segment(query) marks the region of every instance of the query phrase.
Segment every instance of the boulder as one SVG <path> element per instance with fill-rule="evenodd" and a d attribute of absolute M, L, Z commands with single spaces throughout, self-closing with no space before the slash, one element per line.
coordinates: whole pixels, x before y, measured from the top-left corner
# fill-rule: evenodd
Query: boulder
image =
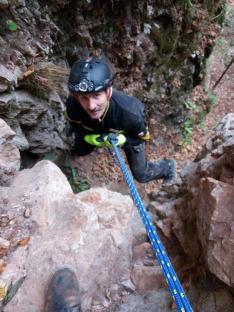
<path fill-rule="evenodd" d="M 234 186 L 211 178 L 205 178 L 200 181 L 199 195 L 197 202 L 197 209 L 196 213 L 197 217 L 197 231 L 200 243 L 201 243 L 203 257 L 206 261 L 208 269 L 220 279 L 228 285 L 234 287 L 234 270 L 233 266 L 234 262 L 234 212 L 233 208 L 234 198 Z"/>
<path fill-rule="evenodd" d="M 29 149 L 34 153 L 45 153 L 57 149 L 66 150 L 69 148 L 63 133 L 65 126 L 64 109 L 64 105 L 58 94 L 51 92 L 49 99 L 49 102 L 38 98 L 25 91 L 13 91 L 12 93 L 0 95 L 0 112 L 4 117 L 5 120 L 16 133 L 14 142 L 21 151 Z"/>
<path fill-rule="evenodd" d="M 216 275 L 217 277 L 228 285 L 234 288 L 234 255 L 233 251 L 234 245 L 234 215 L 233 211 L 234 177 L 234 168 L 233 164 L 234 150 L 234 114 L 231 113 L 224 117 L 217 127 L 214 135 L 204 147 L 202 153 L 197 158 L 194 165 L 189 165 L 193 173 L 187 168 L 181 173 L 187 189 L 187 193 L 182 201 L 176 211 L 174 222 L 174 233 L 180 232 L 180 243 L 184 246 L 187 253 L 198 258 L 202 256 L 209 271 Z M 190 241 L 185 247 L 183 237 L 190 237 Z"/>
<path fill-rule="evenodd" d="M 123 283 L 126 287 L 126 281 L 130 281 L 131 265 L 131 248 L 133 236 L 133 229 L 132 218 L 136 210 L 130 198 L 104 189 L 93 189 L 74 195 L 67 180 L 58 167 L 51 162 L 45 160 L 37 163 L 32 169 L 25 169 L 19 173 L 5 195 L 9 207 L 14 210 L 13 214 L 24 215 L 27 219 L 30 238 L 28 244 L 21 244 L 9 257 L 9 262 L 5 271 L 2 275 L 2 279 L 8 282 L 17 280 L 26 275 L 25 281 L 11 302 L 6 306 L 5 311 L 21 311 L 23 306 L 24 312 L 43 311 L 43 300 L 47 282 L 51 274 L 61 267 L 69 267 L 74 270 L 79 280 L 81 291 L 81 300 L 84 311 L 93 311 L 97 308 L 103 307 L 107 310 L 112 301 L 112 298 L 107 299 L 106 294 L 108 289 L 112 289 L 114 285 Z M 25 215 L 26 208 L 31 212 Z"/>
<path fill-rule="evenodd" d="M 171 239 L 173 235 L 177 238 L 185 253 L 192 259 L 192 263 L 198 263 L 202 261 L 206 268 L 222 281 L 229 286 L 234 287 L 234 212 L 233 208 L 234 194 L 234 114 L 230 113 L 220 122 L 213 137 L 209 139 L 196 159 L 182 170 L 181 175 L 183 182 L 180 187 L 177 198 L 172 199 L 165 194 L 169 198 L 163 202 L 160 194 L 155 194 L 153 200 L 149 206 L 152 212 L 156 213 L 155 221 L 162 231 L 164 235 Z"/>
<path fill-rule="evenodd" d="M 4 92 L 10 88 L 14 88 L 17 83 L 18 78 L 19 78 L 22 73 L 19 67 L 18 66 L 14 66 L 13 70 L 8 68 L 4 65 L 0 64 L 0 93 Z M 5 5 L 7 8 L 8 4 L 7 2 L 3 1 L 1 2 L 0 3 L 0 9 L 3 8 L 5 2 Z"/>
<path fill-rule="evenodd" d="M 17 118 L 19 120 L 19 124 L 29 127 L 36 125 L 40 116 L 48 110 L 48 105 L 46 101 L 41 100 L 36 97 L 25 91 L 14 91 L 8 94 L 4 94 L 0 96 L 0 105 L 1 113 L 7 118 Z"/>
<path fill-rule="evenodd" d="M 3 119 L 0 119 L 0 185 L 4 186 L 9 185 L 11 181 L 16 174 L 20 168 L 20 154 L 18 149 L 12 142 L 13 137 L 14 139 L 15 134 L 11 129 L 5 122 Z"/>

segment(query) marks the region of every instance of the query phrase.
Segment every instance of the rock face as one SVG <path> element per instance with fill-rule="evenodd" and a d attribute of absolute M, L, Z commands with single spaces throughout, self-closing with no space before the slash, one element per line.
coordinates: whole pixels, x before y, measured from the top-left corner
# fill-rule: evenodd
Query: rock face
<path fill-rule="evenodd" d="M 8 264 L 1 278 L 6 281 L 15 281 L 23 276 L 27 277 L 15 297 L 5 308 L 6 312 L 20 311 L 29 312 L 36 312 L 43 311 L 43 300 L 47 282 L 51 274 L 60 267 L 70 267 L 75 271 L 80 283 L 81 293 L 81 299 L 83 311 L 109 311 L 111 305 L 119 303 L 122 295 L 130 293 L 137 289 L 154 291 L 161 286 L 162 276 L 151 251 L 151 264 L 144 267 L 142 258 L 146 261 L 148 256 L 142 252 L 150 249 L 149 243 L 137 243 L 136 236 L 144 233 L 143 224 L 137 232 L 135 227 L 139 221 L 135 208 L 130 198 L 104 189 L 93 189 L 74 195 L 67 180 L 58 167 L 49 161 L 41 161 L 31 169 L 24 170 L 19 173 L 9 188 L 5 188 L 1 196 L 3 200 L 11 209 L 12 218 L 17 215 L 27 219 L 24 230 L 26 238 L 30 237 L 29 242 L 21 237 L 15 246 L 19 246 L 9 257 Z M 132 252 L 133 238 L 135 243 L 134 260 L 132 263 Z M 144 278 L 144 270 L 148 270 Z M 135 269 L 131 270 L 133 264 Z"/>
<path fill-rule="evenodd" d="M 22 277 L 26 277 L 22 285 L 10 303 L 4 308 L 6 312 L 27 311 L 43 312 L 44 294 L 49 276 L 59 268 L 66 266 L 74 269 L 80 283 L 83 312 L 133 311 L 166 312 L 171 311 L 169 293 L 164 284 L 160 268 L 155 260 L 154 254 L 146 238 L 145 231 L 130 198 L 104 189 L 94 189 L 74 195 L 67 180 L 58 167 L 51 162 L 45 160 L 37 163 L 32 169 L 27 169 L 18 173 L 9 186 L 0 187 L 0 222 L 1 227 L 0 250 L 4 268 L 0 279 L 8 283 L 17 281 Z M 176 236 L 184 250 L 193 260 L 204 259 L 209 270 L 228 285 L 233 286 L 233 128 L 234 114 L 230 114 L 220 124 L 214 137 L 207 143 L 202 152 L 190 166 L 186 167 L 182 176 L 184 184 L 162 189 L 149 208 L 154 212 L 156 223 L 167 237 Z M 197 288 L 188 291 L 191 304 L 199 311 L 219 311 L 221 307 L 225 307 L 225 312 L 233 311 L 233 299 L 229 290 L 224 287 L 206 290 L 211 286 L 207 284 L 206 288 L 201 290 L 206 300 L 201 300 Z M 3 142 L 12 137 L 14 133 L 3 127 L 1 133 Z M 165 195 L 170 192 L 170 199 L 165 202 Z M 179 198 L 182 191 L 184 196 Z"/>
<path fill-rule="evenodd" d="M 197 223 L 198 237 L 201 244 L 203 257 L 204 257 L 207 263 L 208 269 L 224 282 L 228 285 L 234 287 L 234 270 L 233 266 L 234 260 L 234 212 L 233 208 L 234 196 L 234 186 L 216 180 L 208 177 L 208 178 L 201 179 L 198 194 L 199 198 L 196 203 L 197 209 Z"/>
<path fill-rule="evenodd" d="M 234 196 L 234 114 L 228 114 L 218 126 L 216 134 L 206 145 L 203 152 L 206 156 L 198 162 L 198 167 L 196 171 L 196 176 L 199 177 L 199 183 L 197 189 L 192 192 L 196 197 L 194 204 L 197 208 L 196 217 L 197 215 L 197 224 L 198 236 L 201 243 L 203 256 L 206 260 L 209 270 L 228 285 L 234 287 L 234 269 L 233 265 L 234 261 L 234 212 L 233 208 Z"/>
<path fill-rule="evenodd" d="M 11 273 L 5 272 L 3 278 L 17 279 L 25 274 L 27 277 L 16 298 L 7 307 L 6 311 L 19 311 L 23 306 L 25 311 L 42 311 L 42 305 L 37 306 L 38 301 L 42 303 L 43 295 L 49 276 L 59 267 L 67 266 L 75 269 L 82 288 L 82 300 L 84 308 L 94 305 L 102 305 L 105 300 L 105 289 L 99 290 L 101 286 L 109 289 L 113 282 L 128 280 L 130 270 L 129 263 L 130 252 L 127 252 L 130 243 L 127 238 L 130 237 L 128 225 L 130 221 L 133 208 L 131 200 L 127 197 L 98 189 L 85 192 L 75 196 L 72 192 L 69 183 L 56 166 L 47 161 L 42 161 L 31 170 L 23 170 L 14 181 L 9 190 L 9 199 L 12 205 L 17 204 L 21 198 L 27 196 L 27 205 L 31 211 L 31 219 L 34 224 L 34 232 L 28 246 L 17 250 L 14 254 L 8 267 Z M 27 289 L 31 289 L 30 300 L 27 294 Z"/>
<path fill-rule="evenodd" d="M 14 139 L 15 134 L 11 129 L 6 123 L 6 122 L 1 119 L 0 120 L 0 186 L 7 185 L 9 185 L 10 182 L 19 169 L 20 167 L 20 155 L 19 151 L 16 146 L 12 143 L 13 137 Z"/>
<path fill-rule="evenodd" d="M 204 61 L 212 46 L 219 31 L 217 12 L 222 11 L 218 15 L 222 16 L 223 1 L 215 1 L 211 7 L 207 0 L 201 8 L 199 0 L 193 1 L 192 6 L 178 2 L 172 6 L 170 0 L 156 1 L 114 1 L 107 0 L 97 3 L 92 1 L 82 0 L 74 7 L 73 1 L 61 0 L 47 3 L 43 1 L 1 0 L 0 5 L 0 94 L 14 93 L 11 97 L 21 90 L 27 91 L 36 97 L 49 100 L 51 91 L 56 91 L 58 99 L 57 104 L 65 100 L 68 92 L 66 87 L 69 68 L 78 58 L 92 55 L 105 56 L 110 60 L 119 76 L 114 83 L 116 87 L 136 96 L 143 100 L 148 110 L 157 114 L 175 118 L 177 123 L 182 123 L 181 115 L 184 111 L 184 95 L 191 91 L 203 78 Z M 58 104 L 55 115 L 50 109 L 43 113 L 43 118 L 37 118 L 38 129 L 25 128 L 19 119 L 21 114 L 16 115 L 16 119 L 20 125 L 15 125 L 14 130 L 20 138 L 20 149 L 29 149 L 34 153 L 44 153 L 51 149 L 66 149 L 66 143 L 62 144 L 64 131 L 56 129 L 56 125 L 62 123 L 61 108 Z M 40 131 L 46 127 L 53 128 L 54 137 L 50 140 L 45 134 L 40 137 Z M 30 120 L 32 109 L 28 112 L 22 109 L 22 117 Z M 0 114 L 5 119 L 8 113 L 0 110 Z M 39 100 L 34 98 L 32 108 L 38 104 Z M 38 149 L 35 145 L 37 137 L 40 145 Z"/>
<path fill-rule="evenodd" d="M 64 105 L 59 96 L 55 93 L 51 93 L 48 101 L 43 100 L 36 97 L 25 91 L 13 91 L 11 93 L 0 95 L 0 111 L 8 125 L 16 132 L 16 136 L 14 140 L 15 144 L 21 151 L 29 149 L 35 153 L 45 153 L 57 148 L 62 149 L 67 149 L 66 143 L 62 140 L 61 135 L 65 127 L 64 114 Z"/>
<path fill-rule="evenodd" d="M 229 286 L 234 287 L 234 211 L 233 207 L 234 197 L 234 114 L 231 113 L 226 116 L 217 127 L 215 135 L 209 140 L 196 160 L 182 170 L 182 178 L 183 182 L 179 191 L 184 196 L 175 198 L 169 203 L 159 203 L 160 197 L 155 195 L 155 201 L 151 205 L 151 209 L 155 211 L 158 218 L 156 221 L 165 234 L 169 237 L 173 233 L 177 238 L 185 251 L 192 259 L 197 260 L 202 258 L 208 269 L 212 273 Z"/>

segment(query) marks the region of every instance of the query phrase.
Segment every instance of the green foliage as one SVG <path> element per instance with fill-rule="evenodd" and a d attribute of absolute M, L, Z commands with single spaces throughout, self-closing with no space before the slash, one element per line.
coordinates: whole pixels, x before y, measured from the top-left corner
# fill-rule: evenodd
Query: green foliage
<path fill-rule="evenodd" d="M 188 13 L 192 16 L 195 14 L 195 8 L 194 1 L 192 0 L 179 0 L 178 3 L 180 3 Z"/>
<path fill-rule="evenodd" d="M 77 174 L 77 170 L 76 169 L 72 164 L 70 160 L 67 160 L 66 163 L 66 174 L 69 182 L 71 186 L 74 193 L 78 193 L 89 189 L 89 185 L 87 179 L 84 177 L 79 178 Z"/>
<path fill-rule="evenodd" d="M 159 48 L 160 55 L 161 54 L 167 54 L 166 59 L 170 59 L 172 55 L 176 48 L 178 41 L 178 35 L 173 26 L 172 22 L 168 22 L 167 27 L 162 28 L 158 29 L 158 27 L 154 26 L 151 28 L 147 28 L 146 30 L 146 26 L 144 26 L 144 30 L 145 34 L 150 29 L 152 36 L 155 40 Z M 147 25 L 149 24 L 144 24 Z"/>
<path fill-rule="evenodd" d="M 227 45 L 227 41 L 222 37 L 218 37 L 220 38 L 217 38 L 216 43 L 217 46 L 219 47 L 226 46 Z"/>
<path fill-rule="evenodd" d="M 11 283 L 7 291 L 6 296 L 1 303 L 0 310 L 0 312 L 4 312 L 3 308 L 11 301 L 16 294 L 18 290 L 22 285 L 24 281 L 26 276 L 23 276 L 13 284 Z"/>
<path fill-rule="evenodd" d="M 183 1 L 186 8 L 190 9 L 194 9 L 194 5 L 192 0 L 185 0 Z"/>
<path fill-rule="evenodd" d="M 208 112 L 207 110 L 200 110 L 197 115 L 196 118 L 196 125 L 200 125 L 200 127 L 205 127 L 203 126 L 204 122 L 204 119 Z"/>
<path fill-rule="evenodd" d="M 217 95 L 213 94 L 214 93 L 209 93 L 208 96 L 208 104 L 211 106 L 217 103 L 218 99 Z"/>
<path fill-rule="evenodd" d="M 186 121 L 184 123 L 182 127 L 183 131 L 182 133 L 183 135 L 182 146 L 185 146 L 192 143 L 192 135 L 194 128 L 194 127 L 201 126 L 199 127 L 204 127 L 204 119 L 211 109 L 211 107 L 217 103 L 218 99 L 217 95 L 216 95 L 210 90 L 206 89 L 204 95 L 195 103 L 190 99 L 184 102 L 184 106 L 189 110 L 186 115 L 187 115 Z"/>
<path fill-rule="evenodd" d="M 12 31 L 16 31 L 17 29 L 17 25 L 14 21 L 10 20 L 9 19 L 6 23 L 8 30 Z"/>
<path fill-rule="evenodd" d="M 59 155 L 58 155 L 54 152 L 49 152 L 42 158 L 45 160 L 49 160 L 57 164 L 66 176 L 71 186 L 74 193 L 78 193 L 89 189 L 89 185 L 87 179 L 84 177 L 78 177 L 77 172 L 77 170 L 73 165 L 70 159 L 71 158 L 66 157 L 66 159 L 62 161 L 59 159 Z"/>
<path fill-rule="evenodd" d="M 192 143 L 191 138 L 193 130 L 193 123 L 192 119 L 189 118 L 184 122 L 183 127 L 183 138 L 182 145 L 185 146 Z"/>
<path fill-rule="evenodd" d="M 187 100 L 184 104 L 187 109 L 192 110 L 197 110 L 197 106 L 193 101 L 189 100 Z"/>
<path fill-rule="evenodd" d="M 223 0 L 219 6 L 217 12 L 216 10 L 216 14 L 213 18 L 213 20 L 217 22 L 221 25 L 222 25 L 225 20 L 227 11 L 227 5 L 226 0 Z"/>

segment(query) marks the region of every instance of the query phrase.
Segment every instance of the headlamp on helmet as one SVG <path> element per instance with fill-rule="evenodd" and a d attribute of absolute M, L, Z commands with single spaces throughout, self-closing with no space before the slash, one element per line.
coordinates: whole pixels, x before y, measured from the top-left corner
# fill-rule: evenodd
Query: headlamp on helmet
<path fill-rule="evenodd" d="M 108 64 L 104 60 L 96 58 L 91 58 L 93 59 L 77 61 L 72 67 L 69 78 L 68 87 L 70 91 L 77 93 L 90 93 L 99 92 L 105 90 L 112 85 L 113 77 L 112 72 Z"/>
<path fill-rule="evenodd" d="M 81 80 L 78 84 L 74 85 L 73 86 L 70 82 L 69 84 L 69 88 L 70 90 L 75 92 L 77 93 L 81 92 L 82 93 L 92 92 L 94 88 L 94 84 L 91 82 L 85 79 Z"/>

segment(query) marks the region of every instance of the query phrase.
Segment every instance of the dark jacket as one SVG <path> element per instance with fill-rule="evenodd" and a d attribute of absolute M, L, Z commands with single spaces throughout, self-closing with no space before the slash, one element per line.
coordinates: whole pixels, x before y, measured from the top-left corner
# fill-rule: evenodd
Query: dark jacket
<path fill-rule="evenodd" d="M 134 145 L 137 144 L 142 143 L 142 139 L 138 138 L 138 134 L 142 132 L 145 134 L 147 133 L 147 128 L 143 103 L 133 96 L 129 96 L 119 91 L 113 90 L 113 93 L 109 103 L 109 105 L 104 115 L 101 120 L 97 120 L 91 119 L 74 97 L 70 96 L 67 100 L 66 105 L 66 116 L 75 131 L 79 133 L 79 131 L 83 134 L 88 134 L 92 133 L 103 134 L 108 133 L 114 130 L 121 131 L 127 138 L 127 142 Z"/>

